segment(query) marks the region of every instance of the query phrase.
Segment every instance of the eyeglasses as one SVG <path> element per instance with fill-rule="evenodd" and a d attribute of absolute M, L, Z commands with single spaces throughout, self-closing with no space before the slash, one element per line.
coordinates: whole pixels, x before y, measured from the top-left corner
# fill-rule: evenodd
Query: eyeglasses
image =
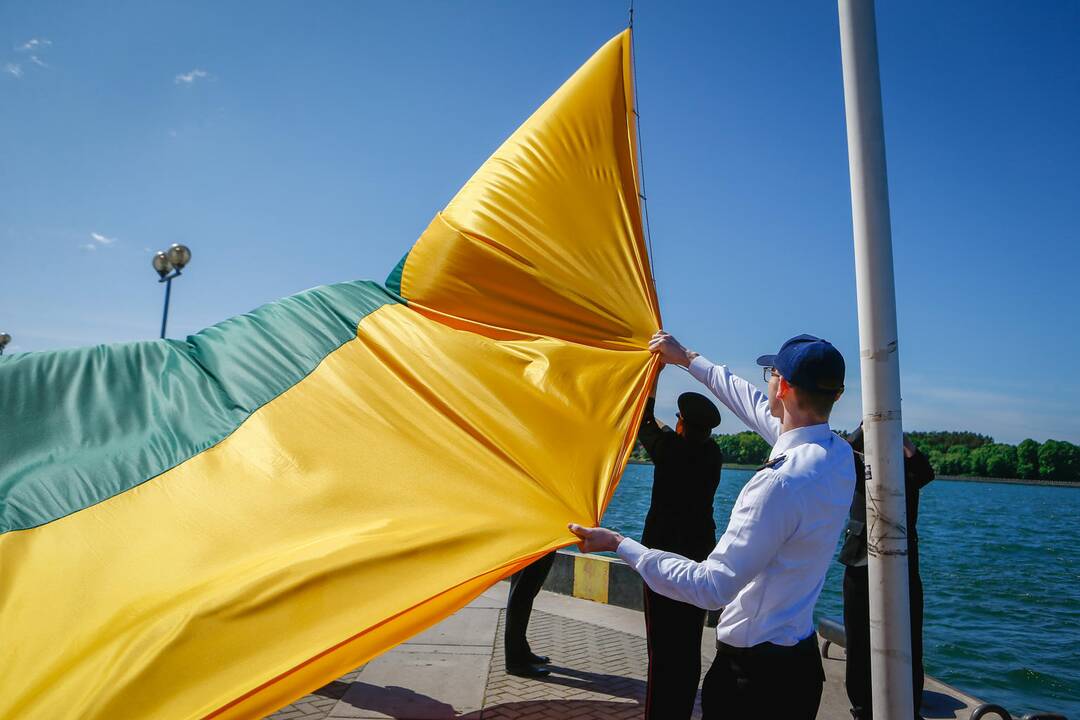
<path fill-rule="evenodd" d="M 773 375 L 777 374 L 774 367 L 763 367 L 763 378 L 764 382 L 768 383 Z"/>

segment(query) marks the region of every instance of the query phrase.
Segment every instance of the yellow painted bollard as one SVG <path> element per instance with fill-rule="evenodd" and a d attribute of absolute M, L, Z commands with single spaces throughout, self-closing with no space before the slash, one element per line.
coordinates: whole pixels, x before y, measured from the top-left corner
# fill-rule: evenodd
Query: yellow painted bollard
<path fill-rule="evenodd" d="M 596 602 L 607 603 L 608 599 L 609 569 L 610 563 L 604 559 L 585 556 L 579 556 L 575 558 L 574 570 L 573 597 L 591 600 Z"/>

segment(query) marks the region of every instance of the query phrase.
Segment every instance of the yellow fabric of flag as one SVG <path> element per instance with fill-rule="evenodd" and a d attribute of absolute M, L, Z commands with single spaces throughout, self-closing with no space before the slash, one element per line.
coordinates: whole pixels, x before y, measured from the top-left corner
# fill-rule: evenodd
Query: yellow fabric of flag
<path fill-rule="evenodd" d="M 307 374 L 255 409 L 220 440 L 126 489 L 40 523 L 0 533 L 0 718 L 261 717 L 343 674 L 459 609 L 494 582 L 551 550 L 573 542 L 566 523 L 597 524 L 629 456 L 649 384 L 657 370 L 646 343 L 660 323 L 640 221 L 628 30 L 608 42 L 494 153 L 416 242 L 392 287 L 404 301 L 386 301 L 356 321 L 355 336 L 327 353 Z"/>

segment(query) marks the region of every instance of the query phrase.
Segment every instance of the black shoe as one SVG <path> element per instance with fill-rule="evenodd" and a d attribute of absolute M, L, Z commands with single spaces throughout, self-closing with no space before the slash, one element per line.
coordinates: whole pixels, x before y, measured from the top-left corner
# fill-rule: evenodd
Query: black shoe
<path fill-rule="evenodd" d="M 534 678 L 539 678 L 548 676 L 551 672 L 546 668 L 541 667 L 528 663 L 524 664 L 508 664 L 506 667 L 507 674 L 521 677 Z"/>
<path fill-rule="evenodd" d="M 533 664 L 538 665 L 550 664 L 551 661 L 549 657 L 535 654 L 530 652 L 526 657 L 526 661 Z"/>

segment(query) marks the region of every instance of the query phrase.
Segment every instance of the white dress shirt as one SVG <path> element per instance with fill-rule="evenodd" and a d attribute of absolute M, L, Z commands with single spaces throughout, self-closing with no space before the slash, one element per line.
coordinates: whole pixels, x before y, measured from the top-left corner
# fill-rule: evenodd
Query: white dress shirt
<path fill-rule="evenodd" d="M 724 608 L 717 627 L 718 640 L 737 647 L 748 647 L 767 642 L 790 647 L 814 632 L 813 611 L 851 503 L 855 484 L 852 450 L 847 442 L 833 433 L 826 423 L 780 433 L 780 422 L 769 413 L 767 397 L 753 385 L 699 356 L 691 364 L 688 371 L 706 386 L 737 416 L 771 444 L 770 465 L 756 473 L 741 491 L 733 507 L 727 529 L 709 557 L 700 564 L 673 553 L 649 549 L 628 537 L 619 544 L 618 555 L 639 572 L 650 588 L 662 595 L 706 609 Z"/>

